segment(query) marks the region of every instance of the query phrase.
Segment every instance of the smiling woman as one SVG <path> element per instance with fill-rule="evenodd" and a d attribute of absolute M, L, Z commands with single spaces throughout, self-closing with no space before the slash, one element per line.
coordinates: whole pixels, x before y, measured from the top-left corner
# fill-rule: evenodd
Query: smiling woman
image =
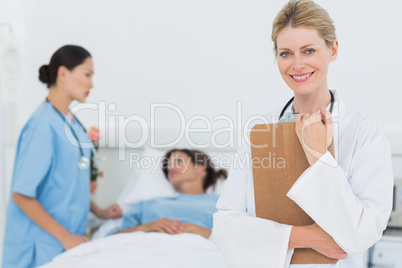
<path fill-rule="evenodd" d="M 273 24 L 272 37 L 279 70 L 283 79 L 295 95 L 284 108 L 274 109 L 265 117 L 273 119 L 271 123 L 276 123 L 280 112 L 297 113 L 295 129 L 309 166 L 297 179 L 286 195 L 302 209 L 316 223 L 306 226 L 295 226 L 257 217 L 254 194 L 253 172 L 252 168 L 232 170 L 224 191 L 217 204 L 218 211 L 214 216 L 214 235 L 216 242 L 230 267 L 290 267 L 304 263 L 303 267 L 317 267 L 347 268 L 364 267 L 363 253 L 381 238 L 382 233 L 385 228 L 391 211 L 393 182 L 390 147 L 385 135 L 379 131 L 375 122 L 352 107 L 345 104 L 337 93 L 328 89 L 327 79 L 329 64 L 338 57 L 338 44 L 333 23 L 327 12 L 313 1 L 305 0 L 290 0 L 278 14 Z M 312 249 L 333 260 L 324 264 L 316 259 L 309 263 L 292 261 L 294 249 Z M 250 155 L 250 147 L 245 147 L 240 150 L 240 155 Z M 335 150 L 335 157 L 329 153 L 328 148 L 333 140 Z M 302 256 L 307 251 L 300 250 Z"/>
<path fill-rule="evenodd" d="M 330 101 L 330 95 L 328 89 L 327 79 L 329 63 L 337 58 L 338 50 L 338 43 L 335 39 L 329 47 L 323 38 L 319 34 L 317 30 L 307 28 L 287 27 L 279 33 L 277 37 L 278 55 L 278 67 L 282 77 L 286 83 L 295 93 L 295 100 L 294 107 L 295 111 L 302 113 L 312 113 L 318 109 L 321 102 L 328 104 Z M 307 107 L 302 104 L 304 99 L 312 97 L 317 99 L 316 105 Z M 298 107 L 300 105 L 303 107 Z"/>

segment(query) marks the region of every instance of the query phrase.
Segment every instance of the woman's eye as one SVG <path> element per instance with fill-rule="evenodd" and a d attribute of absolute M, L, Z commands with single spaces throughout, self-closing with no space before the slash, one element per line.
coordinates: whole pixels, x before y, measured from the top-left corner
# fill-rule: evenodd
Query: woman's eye
<path fill-rule="evenodd" d="M 304 53 L 308 54 L 312 54 L 316 51 L 313 49 L 308 49 L 304 51 L 306 52 Z"/>
<path fill-rule="evenodd" d="M 289 56 L 291 54 L 288 52 L 282 52 L 281 54 L 280 52 L 280 57 L 284 57 L 285 58 Z"/>
<path fill-rule="evenodd" d="M 89 72 L 88 74 L 85 75 L 89 78 L 90 76 Z"/>

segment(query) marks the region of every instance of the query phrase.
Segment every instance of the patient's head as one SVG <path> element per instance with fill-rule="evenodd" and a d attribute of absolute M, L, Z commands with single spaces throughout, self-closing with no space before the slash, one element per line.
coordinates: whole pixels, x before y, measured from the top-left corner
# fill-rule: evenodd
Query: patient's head
<path fill-rule="evenodd" d="M 179 192 L 194 193 L 192 194 L 203 193 L 211 186 L 215 186 L 218 179 L 223 179 L 227 178 L 227 172 L 223 169 L 216 171 L 208 155 L 200 151 L 183 149 L 172 149 L 166 153 L 165 157 L 164 157 L 162 169 L 167 179 L 171 182 L 175 189 Z"/>

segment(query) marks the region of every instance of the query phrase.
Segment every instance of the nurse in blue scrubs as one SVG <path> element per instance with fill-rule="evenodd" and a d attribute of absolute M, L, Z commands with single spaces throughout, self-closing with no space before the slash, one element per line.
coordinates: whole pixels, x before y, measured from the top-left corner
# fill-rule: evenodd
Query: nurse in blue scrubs
<path fill-rule="evenodd" d="M 49 64 L 41 67 L 39 71 L 39 80 L 48 85 L 49 91 L 46 101 L 42 103 L 32 115 L 22 130 L 17 147 L 11 192 L 7 216 L 3 252 L 3 268 L 16 267 L 35 267 L 46 263 L 63 251 L 88 241 L 85 232 L 89 210 L 102 219 L 121 217 L 122 213 L 119 207 L 115 204 L 104 210 L 100 208 L 90 200 L 90 169 L 91 149 L 86 145 L 90 144 L 90 140 L 84 128 L 80 123 L 69 111 L 69 105 L 74 100 L 84 102 L 93 86 L 92 77 L 94 73 L 92 58 L 89 52 L 83 48 L 78 46 L 67 45 L 62 47 L 54 53 Z"/>

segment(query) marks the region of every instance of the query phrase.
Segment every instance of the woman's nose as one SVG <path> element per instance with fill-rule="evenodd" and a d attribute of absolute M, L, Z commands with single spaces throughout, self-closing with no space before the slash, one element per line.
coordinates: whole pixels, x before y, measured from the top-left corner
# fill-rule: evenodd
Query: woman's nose
<path fill-rule="evenodd" d="M 299 56 L 295 56 L 294 59 L 292 66 L 293 70 L 296 71 L 305 69 L 305 64 L 303 58 Z"/>
<path fill-rule="evenodd" d="M 168 166 L 168 170 L 169 172 L 174 169 L 174 165 L 173 164 L 169 164 Z"/>

